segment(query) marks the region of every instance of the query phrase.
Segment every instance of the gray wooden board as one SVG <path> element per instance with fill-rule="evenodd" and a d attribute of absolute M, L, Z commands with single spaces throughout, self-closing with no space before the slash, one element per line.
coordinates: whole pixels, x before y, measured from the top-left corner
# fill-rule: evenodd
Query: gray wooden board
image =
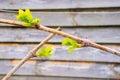
<path fill-rule="evenodd" d="M 120 7 L 120 1 L 118 0 L 51 0 L 53 1 L 49 0 L 28 0 L 30 1 L 19 0 L 15 1 L 17 0 L 0 0 L 1 4 L 0 5 L 0 9 L 13 9 L 24 8 L 28 7 L 26 8 L 37 9 L 67 9 L 82 8 L 102 8 L 106 7 L 104 8 L 109 7 L 107 8 L 112 7 Z"/>
<path fill-rule="evenodd" d="M 36 17 L 42 18 L 41 19 L 41 24 L 49 26 L 103 26 L 107 25 L 105 26 L 115 25 L 119 26 L 120 24 L 120 12 L 33 12 L 33 16 Z M 15 17 L 16 13 L 12 12 L 14 13 L 10 12 L 0 12 L 0 18 L 10 19 L 14 19 L 15 21 Z M 4 24 L 0 24 L 0 26 L 10 26 L 5 24 Z"/>
<path fill-rule="evenodd" d="M 40 61 L 32 60 L 34 61 L 29 61 L 20 68 L 15 74 L 16 75 L 28 75 L 45 76 L 53 76 L 70 77 L 76 77 L 81 78 L 79 77 L 92 78 L 119 78 L 120 80 L 120 64 L 114 64 L 98 63 L 92 63 L 76 62 L 61 62 L 57 61 L 59 62 L 53 61 Z M 12 69 L 19 61 L 15 60 L 0 60 L 0 64 L 1 68 L 0 67 L 0 72 L 1 76 L 3 74 L 9 73 L 7 72 Z"/>
<path fill-rule="evenodd" d="M 120 57 L 116 55 L 100 50 L 94 48 L 88 47 L 84 48 L 80 48 L 73 51 L 74 52 L 70 54 L 69 52 L 68 54 L 67 48 L 69 47 L 62 47 L 58 46 L 60 47 L 54 48 L 53 53 L 52 51 L 53 56 L 46 58 L 39 58 L 41 57 L 36 58 L 32 58 L 32 59 L 39 60 L 57 60 L 72 61 L 89 61 L 93 62 L 91 61 L 98 62 L 111 62 L 120 63 Z M 10 45 L 6 46 L 0 46 L 0 60 L 5 59 L 3 60 L 8 59 L 6 60 L 11 59 L 21 59 L 27 54 L 29 54 L 27 53 L 31 51 L 29 50 L 31 50 L 36 46 L 34 45 L 15 45 L 11 46 L 13 45 Z M 120 50 L 120 48 L 118 49 L 116 50 Z"/>
<path fill-rule="evenodd" d="M 120 28 L 116 28 L 109 27 L 105 28 L 62 28 L 62 31 L 73 35 L 76 36 L 83 38 L 87 38 L 95 42 L 102 43 L 120 43 Z M 44 31 L 31 28 L 0 28 L 0 42 L 39 42 L 43 40 L 43 39 L 49 35 L 49 33 Z M 57 43 L 55 42 L 60 43 L 62 41 L 63 37 L 58 35 L 56 36 L 55 36 L 48 42 L 50 42 Z"/>
<path fill-rule="evenodd" d="M 118 79 L 113 79 L 107 78 L 105 79 L 101 78 L 103 79 L 99 78 L 100 79 L 96 78 L 79 78 L 65 77 L 55 77 L 41 76 L 12 76 L 12 78 L 11 76 L 9 80 L 116 80 Z M 0 76 L 0 79 L 3 80 L 1 79 L 5 76 Z"/>

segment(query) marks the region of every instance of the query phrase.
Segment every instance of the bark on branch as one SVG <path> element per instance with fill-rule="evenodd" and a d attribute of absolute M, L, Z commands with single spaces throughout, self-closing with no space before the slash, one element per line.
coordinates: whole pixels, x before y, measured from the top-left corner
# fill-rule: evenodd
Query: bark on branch
<path fill-rule="evenodd" d="M 76 40 L 76 41 L 81 43 L 83 47 L 92 47 L 102 50 L 109 52 L 116 55 L 120 56 L 120 52 L 115 50 L 101 45 L 93 42 L 87 39 L 77 37 L 66 33 L 61 31 L 58 31 L 54 29 L 46 27 L 42 25 L 35 25 L 37 26 L 33 26 L 31 27 L 36 27 L 38 29 L 53 33 L 66 37 Z M 5 19 L 0 19 L 0 22 L 3 23 L 11 24 L 21 26 L 25 26 L 23 24 L 25 23 L 17 21 Z"/>
<path fill-rule="evenodd" d="M 52 33 L 41 42 L 32 50 L 19 62 L 15 67 L 14 65 L 14 68 L 10 70 L 2 80 L 8 80 L 13 73 L 14 75 L 14 71 L 15 73 L 26 61 L 32 57 L 33 57 L 37 56 L 35 55 L 36 53 L 39 49 L 41 47 L 52 38 L 55 34 L 56 33 Z M 60 27 L 56 29 L 56 30 L 60 30 Z"/>

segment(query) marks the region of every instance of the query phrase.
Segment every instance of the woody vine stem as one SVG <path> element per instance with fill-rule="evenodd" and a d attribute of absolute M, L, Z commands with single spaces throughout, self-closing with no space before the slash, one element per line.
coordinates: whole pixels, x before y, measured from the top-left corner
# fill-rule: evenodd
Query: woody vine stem
<path fill-rule="evenodd" d="M 9 71 L 9 73 L 7 73 L 7 75 L 1 80 L 8 80 L 8 79 L 16 70 L 22 66 L 22 64 L 23 64 L 29 59 L 36 56 L 37 55 L 35 55 L 39 48 L 41 47 L 52 38 L 52 37 L 56 34 L 52 33 L 41 42 L 33 49 L 19 62 L 14 68 Z M 57 30 L 60 30 L 60 28 L 57 28 Z"/>
<path fill-rule="evenodd" d="M 27 61 L 30 57 L 34 57 L 33 56 L 40 47 L 46 42 L 50 39 L 56 34 L 60 35 L 64 37 L 70 38 L 71 39 L 76 41 L 72 41 L 70 40 L 71 42 L 75 42 L 76 44 L 77 45 L 73 45 L 72 49 L 79 47 L 77 43 L 76 42 L 80 43 L 81 45 L 79 46 L 84 47 L 91 47 L 106 51 L 116 55 L 120 56 L 120 52 L 115 50 L 101 45 L 93 42 L 87 39 L 77 37 L 66 33 L 61 31 L 59 31 L 59 27 L 56 31 L 56 29 L 51 29 L 53 28 L 46 27 L 42 25 L 38 24 L 39 20 L 39 18 L 33 19 L 31 14 L 29 10 L 30 9 L 26 9 L 26 10 L 25 12 L 21 10 L 19 10 L 19 14 L 21 14 L 17 16 L 18 20 L 21 19 L 19 20 L 24 21 L 22 22 L 13 20 L 4 19 L 0 19 L 0 23 L 4 23 L 9 24 L 20 26 L 28 26 L 33 27 L 37 29 L 46 31 L 52 33 L 51 35 L 50 35 L 44 40 L 39 44 L 29 53 L 19 62 L 19 64 L 14 67 L 2 80 L 8 80 L 9 77 L 21 66 L 23 66 L 21 65 L 25 63 L 25 61 Z M 46 51 L 48 52 L 52 50 L 49 48 L 46 49 L 50 49 Z M 49 56 L 49 54 L 45 55 L 48 56 Z"/>
<path fill-rule="evenodd" d="M 116 55 L 120 56 L 120 52 L 115 50 L 101 45 L 93 42 L 92 41 L 87 39 L 81 38 L 68 34 L 64 32 L 53 29 L 39 24 L 36 25 L 31 27 L 34 27 L 40 30 L 42 30 L 53 33 L 60 35 L 64 37 L 70 38 L 77 41 L 78 42 L 82 44 L 82 47 L 91 47 L 106 51 Z M 20 26 L 24 26 L 24 23 L 22 22 L 17 21 L 13 20 L 4 19 L 0 19 L 0 23 L 4 23 L 16 25 Z"/>

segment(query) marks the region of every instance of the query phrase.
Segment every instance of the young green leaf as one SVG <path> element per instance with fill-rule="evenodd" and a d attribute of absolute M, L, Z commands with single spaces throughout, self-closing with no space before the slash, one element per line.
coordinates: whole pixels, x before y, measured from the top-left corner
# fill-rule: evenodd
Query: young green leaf
<path fill-rule="evenodd" d="M 25 14 L 28 21 L 30 24 L 33 20 L 33 18 L 31 13 L 29 9 L 28 8 L 25 10 Z"/>
<path fill-rule="evenodd" d="M 19 14 L 17 15 L 16 16 L 17 19 L 24 22 L 28 22 L 26 18 L 26 16 L 25 12 L 21 9 L 19 9 Z"/>
<path fill-rule="evenodd" d="M 65 46 L 70 46 L 74 44 L 75 43 L 77 42 L 69 38 L 66 38 L 62 40 L 62 45 Z"/>
<path fill-rule="evenodd" d="M 32 15 L 29 9 L 27 7 L 27 10 L 26 8 L 24 12 L 22 9 L 19 9 L 19 13 L 20 14 L 16 15 L 16 19 L 21 20 L 19 21 L 25 22 L 24 26 L 28 26 L 29 27 L 34 26 L 40 22 L 40 19 L 39 18 L 33 19 Z"/>
<path fill-rule="evenodd" d="M 71 53 L 74 49 L 82 47 L 82 45 L 76 42 L 76 41 L 69 38 L 66 38 L 62 40 L 62 45 L 65 46 L 69 46 L 68 52 L 70 52 Z"/>
<path fill-rule="evenodd" d="M 69 47 L 68 52 L 70 53 L 74 51 L 74 49 L 78 48 L 74 46 L 70 46 L 72 47 Z"/>
<path fill-rule="evenodd" d="M 36 53 L 36 56 L 43 56 L 47 57 L 52 56 L 52 51 L 53 49 L 49 46 L 44 48 L 39 49 Z"/>
<path fill-rule="evenodd" d="M 24 26 L 29 27 L 33 25 L 34 24 L 28 23 L 24 23 Z"/>
<path fill-rule="evenodd" d="M 33 22 L 31 23 L 36 24 L 40 22 L 40 20 L 41 19 L 37 18 L 31 21 Z"/>

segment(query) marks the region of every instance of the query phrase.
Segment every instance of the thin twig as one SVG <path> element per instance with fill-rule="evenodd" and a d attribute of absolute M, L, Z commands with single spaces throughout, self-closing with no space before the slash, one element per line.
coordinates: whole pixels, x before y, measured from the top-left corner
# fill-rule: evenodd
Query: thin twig
<path fill-rule="evenodd" d="M 21 65 L 22 66 L 26 61 L 32 57 L 37 56 L 35 54 L 38 50 L 39 48 L 43 46 L 47 41 L 48 43 L 48 39 L 49 41 L 55 34 L 56 33 L 52 33 L 47 37 L 40 43 L 32 50 L 18 63 L 12 70 L 10 70 L 2 80 L 8 80 L 13 73 L 17 71 L 18 67 L 19 69 Z M 56 29 L 56 30 L 60 30 L 60 27 Z"/>
<path fill-rule="evenodd" d="M 35 25 L 37 26 L 33 26 L 31 27 L 36 27 L 38 29 L 53 33 L 55 33 L 63 36 L 66 37 L 73 39 L 81 43 L 83 45 L 81 46 L 88 47 L 92 47 L 102 50 L 109 52 L 116 55 L 120 56 L 120 52 L 115 50 L 101 45 L 93 42 L 87 39 L 77 37 L 66 33 L 61 31 L 58 31 L 54 29 L 46 27 L 42 25 Z M 4 19 L 0 19 L 0 22 L 3 23 L 11 24 L 15 25 L 24 26 L 23 23 L 22 23 L 18 21 Z"/>
<path fill-rule="evenodd" d="M 81 38 L 68 34 L 61 31 L 58 31 L 54 29 L 46 27 L 42 25 L 37 25 L 40 27 L 38 29 L 46 31 L 53 33 L 55 33 L 63 36 L 66 37 L 76 40 L 76 41 L 81 43 L 83 47 L 92 47 L 102 50 L 109 52 L 116 55 L 120 56 L 120 52 L 115 50 L 101 45 L 93 42 L 87 39 Z"/>

